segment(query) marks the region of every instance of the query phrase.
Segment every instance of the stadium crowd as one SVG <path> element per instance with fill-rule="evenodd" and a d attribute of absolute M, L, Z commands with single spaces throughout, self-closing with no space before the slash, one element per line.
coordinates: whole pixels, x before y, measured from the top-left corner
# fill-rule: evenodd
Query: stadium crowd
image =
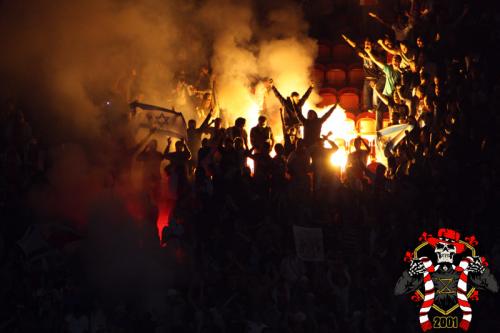
<path fill-rule="evenodd" d="M 369 16 L 384 25 L 387 33 L 380 38 L 344 38 L 362 60 L 365 75 L 362 110 L 379 114 L 389 111 L 391 124 L 411 124 L 415 126 L 395 148 L 386 150 L 388 165 L 369 169 L 366 142 L 357 138 L 343 177 L 330 164 L 329 157 L 337 145 L 327 136 L 320 136 L 322 124 L 334 109 L 322 115 L 301 108 L 308 94 L 285 97 L 269 82 L 283 106 L 284 142 L 277 142 L 265 116 L 260 116 L 257 124 L 248 124 L 244 118 L 237 118 L 232 127 L 224 128 L 224 120 L 214 114 L 207 69 L 193 86 L 199 92 L 197 118 L 188 121 L 187 141 L 169 142 L 161 153 L 155 140 L 122 151 L 110 184 L 126 173 L 134 159 L 142 165 L 142 182 L 148 209 L 144 222 L 125 238 L 130 244 L 123 256 L 130 255 L 129 249 L 142 251 L 159 263 L 168 263 L 170 279 L 157 288 L 161 306 L 143 305 L 140 293 L 148 282 L 140 279 L 130 285 L 140 287 L 126 298 L 96 290 L 86 273 L 85 254 L 63 251 L 41 258 L 26 254 L 19 241 L 28 224 L 38 220 L 24 209 L 33 187 L 49 186 L 52 147 L 41 146 L 23 112 L 11 100 L 2 106 L 0 201 L 2 214 L 0 246 L 1 293 L 0 331 L 17 332 L 379 332 L 418 332 L 417 306 L 407 298 L 393 296 L 395 281 L 406 265 L 402 258 L 423 231 L 433 232 L 443 225 L 496 239 L 500 236 L 500 227 L 488 218 L 494 215 L 499 198 L 499 75 L 493 68 L 496 60 L 488 45 L 498 44 L 498 25 L 494 27 L 495 13 L 459 2 L 445 9 L 433 1 L 412 1 L 413 7 L 400 7 L 393 25 L 371 12 Z M 297 254 L 293 225 L 322 229 L 325 255 L 317 260 L 302 260 Z M 485 295 L 472 325 L 481 332 L 498 330 L 494 299 Z M 163 177 L 174 192 L 169 199 L 168 227 L 157 232 L 159 190 Z M 498 276 L 496 263 L 500 261 L 500 244 L 486 241 L 480 245 Z M 107 243 L 122 242 L 121 236 L 107 235 Z M 84 227 L 74 239 L 86 240 L 88 230 Z M 332 148 L 325 148 L 324 141 L 329 141 Z M 475 40 L 480 34 L 485 41 Z M 252 159 L 254 170 L 247 164 Z M 298 135 L 303 125 L 303 136 Z"/>

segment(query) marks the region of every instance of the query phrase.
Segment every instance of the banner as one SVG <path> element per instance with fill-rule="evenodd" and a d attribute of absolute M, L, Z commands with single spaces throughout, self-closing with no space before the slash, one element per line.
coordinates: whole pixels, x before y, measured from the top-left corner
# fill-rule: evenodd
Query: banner
<path fill-rule="evenodd" d="M 186 139 L 187 133 L 185 120 L 181 112 L 177 112 L 169 109 L 153 105 L 142 103 L 135 101 L 130 104 L 130 107 L 135 110 L 135 120 L 139 127 L 151 129 L 151 128 L 155 128 L 157 133 L 163 134 L 169 136 L 175 137 L 179 139 Z"/>
<path fill-rule="evenodd" d="M 399 142 L 405 137 L 407 132 L 411 132 L 414 126 L 410 124 L 398 124 L 381 129 L 377 132 L 376 145 L 376 149 L 377 161 L 387 166 L 387 162 L 386 153 L 388 151 L 392 152 Z"/>
<path fill-rule="evenodd" d="M 321 228 L 311 228 L 305 227 L 293 226 L 294 237 L 295 241 L 296 250 L 298 258 L 299 258 L 305 261 L 323 261 L 325 257 L 324 252 L 323 236 L 323 232 Z"/>

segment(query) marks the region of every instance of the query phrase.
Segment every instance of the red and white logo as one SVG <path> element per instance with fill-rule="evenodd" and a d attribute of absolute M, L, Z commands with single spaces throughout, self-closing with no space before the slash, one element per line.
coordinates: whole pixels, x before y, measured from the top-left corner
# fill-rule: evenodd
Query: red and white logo
<path fill-rule="evenodd" d="M 420 304 L 419 320 L 422 331 L 428 331 L 434 328 L 459 328 L 464 331 L 468 330 L 471 324 L 472 316 L 472 308 L 470 302 L 479 300 L 478 290 L 498 291 L 497 281 L 488 268 L 488 264 L 484 258 L 476 254 L 477 239 L 473 236 L 469 236 L 462 240 L 459 232 L 451 229 L 441 228 L 436 237 L 425 232 L 419 237 L 420 244 L 412 251 L 407 251 L 404 260 L 409 263 L 409 268 L 403 272 L 396 285 L 395 290 L 396 295 L 410 294 L 413 301 Z"/>

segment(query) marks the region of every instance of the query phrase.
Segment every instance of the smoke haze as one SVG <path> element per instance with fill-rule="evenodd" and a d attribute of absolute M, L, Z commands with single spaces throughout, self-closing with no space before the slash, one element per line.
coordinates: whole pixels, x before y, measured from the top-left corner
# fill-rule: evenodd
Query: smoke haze
<path fill-rule="evenodd" d="M 59 217 L 81 225 L 89 224 L 90 246 L 94 248 L 93 257 L 100 252 L 107 253 L 89 271 L 103 276 L 94 276 L 98 285 L 122 275 L 121 289 L 134 289 L 138 276 L 123 276 L 120 272 L 143 272 L 150 263 L 144 263 L 141 255 L 125 262 L 119 253 L 135 253 L 136 247 L 127 248 L 137 217 L 125 208 L 133 201 L 139 206 L 145 203 L 127 196 L 131 191 L 126 187 L 110 199 L 102 194 L 109 192 L 109 167 L 121 160 L 116 151 L 118 138 L 133 144 L 132 130 L 114 122 L 111 130 L 103 130 L 105 119 L 110 120 L 101 106 L 111 93 L 121 93 L 132 72 L 136 72 L 136 92 L 145 102 L 168 107 L 176 105 L 169 97 L 176 84 L 176 75 L 181 71 L 196 75 L 201 65 L 209 64 L 216 78 L 217 100 L 230 123 L 237 116 L 247 117 L 247 127 L 255 125 L 266 92 L 262 83 L 256 86 L 259 80 L 272 77 L 284 96 L 296 90 L 302 94 L 309 84 L 309 71 L 316 55 L 316 42 L 307 36 L 308 25 L 303 19 L 301 10 L 294 1 L 285 1 L 264 10 L 251 1 L 212 0 L 204 1 L 168 0 L 119 1 L 111 0 L 2 1 L 0 5 L 0 41 L 2 48 L 0 67 L 0 99 L 18 101 L 34 128 L 35 136 L 51 144 L 58 144 L 59 148 L 49 151 L 52 163 L 47 186 L 35 189 L 31 196 L 34 208 L 48 218 Z M 273 126 L 280 128 L 277 101 L 272 95 L 267 103 Z M 169 273 L 154 268 L 149 279 L 156 286 Z M 186 119 L 192 117 L 192 110 L 184 110 Z M 119 106 L 125 114 L 129 108 L 124 104 Z M 113 238 L 101 241 L 106 234 Z M 103 224 L 99 229 L 90 226 Z"/>

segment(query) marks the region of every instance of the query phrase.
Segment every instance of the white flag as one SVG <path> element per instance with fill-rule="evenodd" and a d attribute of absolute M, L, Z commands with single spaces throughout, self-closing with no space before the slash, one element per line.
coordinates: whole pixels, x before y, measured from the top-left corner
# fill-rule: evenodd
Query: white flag
<path fill-rule="evenodd" d="M 402 139 L 406 136 L 406 132 L 410 132 L 414 126 L 410 124 L 400 124 L 387 127 L 382 129 L 377 132 L 376 145 L 376 149 L 377 161 L 387 166 L 386 150 L 392 151 Z"/>

